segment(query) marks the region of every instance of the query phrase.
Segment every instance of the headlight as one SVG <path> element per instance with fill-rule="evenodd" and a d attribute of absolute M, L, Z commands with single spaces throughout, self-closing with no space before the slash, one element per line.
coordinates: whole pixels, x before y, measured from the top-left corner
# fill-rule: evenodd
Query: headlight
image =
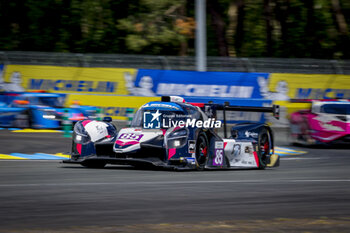
<path fill-rule="evenodd" d="M 57 118 L 57 113 L 54 111 L 50 109 L 42 109 L 41 111 L 40 109 L 43 118 L 45 119 L 54 120 Z"/>
<path fill-rule="evenodd" d="M 73 134 L 73 139 L 75 143 L 83 144 L 87 144 L 91 142 L 91 140 L 89 136 L 87 135 L 77 134 L 79 133 L 75 132 Z"/>
<path fill-rule="evenodd" d="M 188 129 L 184 128 L 182 128 L 180 129 L 172 132 L 167 136 L 167 140 L 168 148 L 178 148 L 182 147 L 186 144 L 189 132 L 188 133 Z"/>
<path fill-rule="evenodd" d="M 76 141 L 81 141 L 82 140 L 82 136 L 80 135 L 76 135 L 76 138 L 75 136 Z"/>
<path fill-rule="evenodd" d="M 45 119 L 53 119 L 51 120 L 56 119 L 56 116 L 54 115 L 50 115 L 44 114 L 43 117 Z"/>

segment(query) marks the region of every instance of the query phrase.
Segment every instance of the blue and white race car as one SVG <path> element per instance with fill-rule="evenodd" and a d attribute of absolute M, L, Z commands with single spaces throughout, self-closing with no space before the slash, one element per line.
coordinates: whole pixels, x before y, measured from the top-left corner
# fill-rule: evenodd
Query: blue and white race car
<path fill-rule="evenodd" d="M 162 97 L 162 101 L 150 102 L 144 105 L 137 111 L 130 128 L 117 129 L 114 125 L 107 121 L 82 120 L 74 126 L 71 159 L 62 161 L 66 163 L 76 163 L 88 167 L 103 167 L 107 164 L 125 164 L 140 167 L 149 165 L 180 170 L 191 169 L 199 169 L 261 168 L 279 166 L 279 157 L 274 152 L 274 140 L 271 128 L 265 124 L 242 123 L 232 127 L 229 135 L 227 135 L 226 112 L 233 111 L 273 112 L 275 117 L 279 116 L 279 106 L 267 107 L 245 107 L 214 104 L 210 103 L 206 104 L 201 103 L 193 104 L 187 103 L 180 97 L 169 97 Z M 224 118 L 223 122 L 216 119 L 217 111 L 223 111 Z M 218 130 L 224 128 L 223 137 L 219 136 Z"/>
<path fill-rule="evenodd" d="M 64 108 L 64 105 L 66 94 L 46 93 L 30 93 L 32 92 L 18 93 L 14 92 L 10 93 L 0 93 L 0 127 L 32 128 L 60 128 L 64 117 L 67 117 L 69 121 L 74 122 L 91 117 L 97 117 L 98 107 L 76 105 L 69 108 Z"/>

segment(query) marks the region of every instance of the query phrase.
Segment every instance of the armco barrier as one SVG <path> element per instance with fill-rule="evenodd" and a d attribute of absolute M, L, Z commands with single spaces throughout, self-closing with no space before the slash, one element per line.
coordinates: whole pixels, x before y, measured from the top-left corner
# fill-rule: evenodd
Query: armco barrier
<path fill-rule="evenodd" d="M 111 54 L 103 54 L 99 53 L 91 54 L 69 53 L 37 52 L 29 51 L 0 51 L 0 64 L 38 65 L 65 66 L 78 67 L 116 67 L 142 69 L 179 70 L 196 70 L 196 58 L 193 56 L 169 56 L 147 55 Z M 207 56 L 207 71 L 234 72 L 260 72 L 269 73 L 273 72 L 280 73 L 303 73 L 340 74 L 350 74 L 350 60 L 330 60 L 320 59 L 298 58 L 252 58 L 230 57 L 219 57 Z"/>

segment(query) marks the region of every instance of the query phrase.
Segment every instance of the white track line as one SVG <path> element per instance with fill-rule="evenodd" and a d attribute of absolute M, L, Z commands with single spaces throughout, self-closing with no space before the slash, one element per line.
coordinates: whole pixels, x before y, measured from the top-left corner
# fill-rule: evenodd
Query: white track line
<path fill-rule="evenodd" d="M 334 179 L 330 180 L 312 179 L 306 180 L 246 180 L 222 181 L 215 180 L 211 181 L 164 181 L 154 182 L 119 182 L 85 183 L 56 183 L 42 184 L 38 183 L 26 184 L 0 184 L 0 187 L 25 187 L 46 186 L 85 186 L 108 185 L 163 185 L 186 184 L 204 184 L 227 183 L 282 183 L 297 183 L 308 182 L 306 183 L 315 182 L 350 182 L 350 179 Z"/>

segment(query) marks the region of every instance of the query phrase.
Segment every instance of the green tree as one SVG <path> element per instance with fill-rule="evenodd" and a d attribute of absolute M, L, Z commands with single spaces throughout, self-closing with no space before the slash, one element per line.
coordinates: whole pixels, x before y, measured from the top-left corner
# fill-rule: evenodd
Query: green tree
<path fill-rule="evenodd" d="M 195 5 L 193 0 L 47 0 L 43 1 L 33 0 L 0 0 L 0 50 L 18 50 L 93 53 L 131 53 L 161 55 L 194 55 L 194 34 L 195 30 L 194 11 Z M 207 0 L 207 50 L 209 56 L 265 57 L 320 58 L 332 59 L 337 58 L 350 59 L 350 1 L 344 0 Z"/>
<path fill-rule="evenodd" d="M 139 53 L 185 55 L 186 51 L 182 49 L 182 46 L 186 46 L 188 40 L 193 38 L 195 25 L 193 17 L 187 17 L 185 9 L 186 0 L 165 0 L 159 1 L 145 0 L 141 0 L 140 3 L 145 10 L 127 17 L 118 21 L 118 29 L 126 32 L 125 45 L 132 52 Z"/>

